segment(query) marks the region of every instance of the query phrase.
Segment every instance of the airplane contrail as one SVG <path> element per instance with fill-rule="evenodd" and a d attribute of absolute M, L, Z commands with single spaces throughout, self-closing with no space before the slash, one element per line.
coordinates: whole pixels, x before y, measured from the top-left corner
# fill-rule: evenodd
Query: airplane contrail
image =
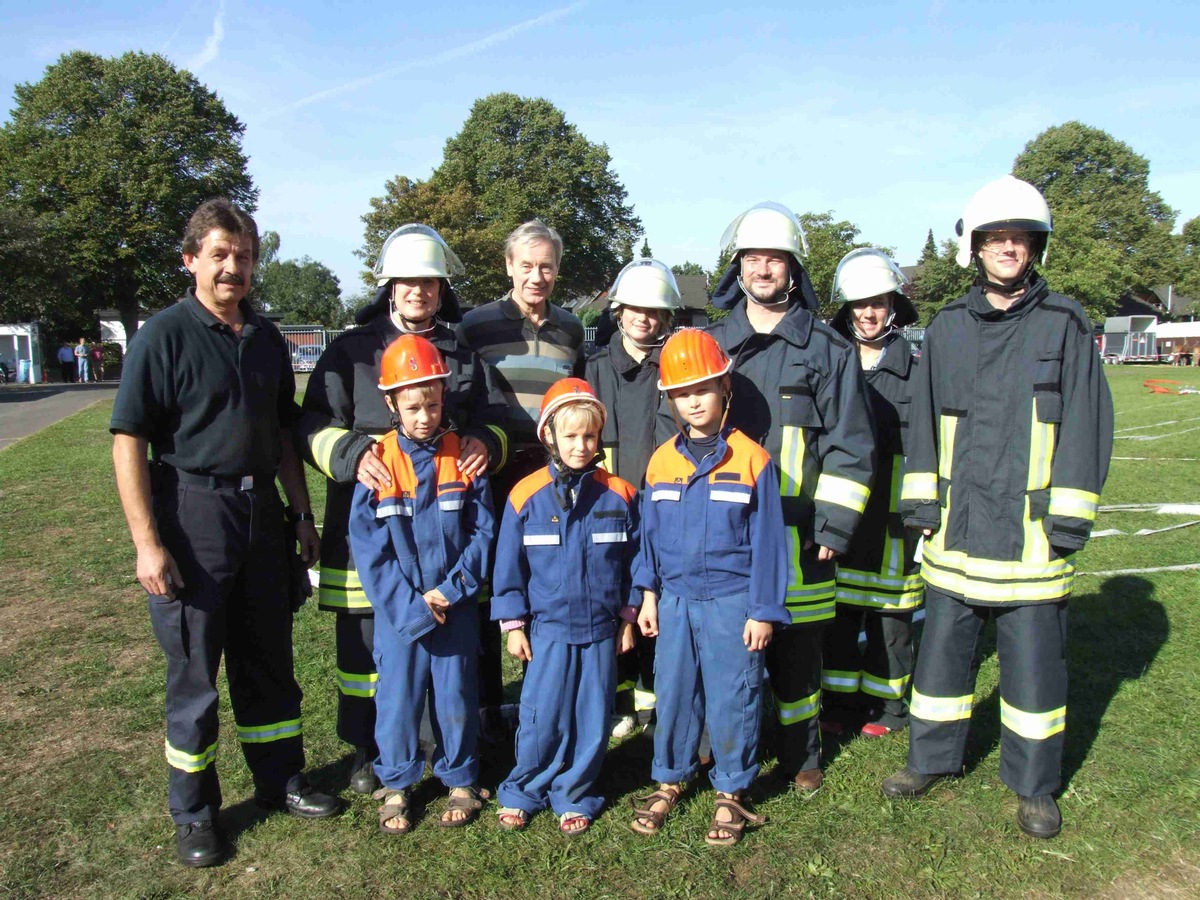
<path fill-rule="evenodd" d="M 360 78 L 317 92 L 267 113 L 263 118 L 271 118 L 356 89 L 390 77 L 403 72 L 440 64 L 468 56 L 505 41 L 523 32 L 563 17 L 585 6 L 588 0 L 579 1 L 521 22 L 476 40 L 422 59 L 408 61 Z"/>
<path fill-rule="evenodd" d="M 220 0 L 217 12 L 213 22 L 212 31 L 198 54 L 186 64 L 186 68 L 195 73 L 218 57 L 221 44 L 224 38 L 224 26 L 223 22 L 226 6 L 226 0 Z"/>

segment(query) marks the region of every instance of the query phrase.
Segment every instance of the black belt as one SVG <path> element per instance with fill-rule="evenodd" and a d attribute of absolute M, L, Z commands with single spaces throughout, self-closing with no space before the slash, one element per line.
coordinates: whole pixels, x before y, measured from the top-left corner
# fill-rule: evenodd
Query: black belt
<path fill-rule="evenodd" d="M 267 474 L 234 476 L 208 475 L 188 472 L 162 463 L 159 470 L 165 478 L 174 480 L 180 483 L 206 488 L 211 490 L 222 489 L 231 489 L 243 491 L 255 490 L 256 485 L 261 488 L 273 484 L 275 476 Z"/>

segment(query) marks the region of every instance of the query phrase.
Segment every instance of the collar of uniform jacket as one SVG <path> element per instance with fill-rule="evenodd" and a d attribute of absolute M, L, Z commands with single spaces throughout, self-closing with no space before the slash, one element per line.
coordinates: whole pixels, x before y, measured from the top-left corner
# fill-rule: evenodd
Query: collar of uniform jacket
<path fill-rule="evenodd" d="M 619 330 L 609 341 L 609 360 L 618 374 L 625 375 L 639 367 L 641 363 L 633 359 L 624 347 L 622 336 Z M 649 362 L 657 367 L 661 350 L 661 344 L 651 349 L 644 361 Z"/>
<path fill-rule="evenodd" d="M 212 314 L 196 296 L 194 287 L 189 287 L 181 300 L 193 315 L 207 327 L 217 329 L 228 326 Z M 247 301 L 244 299 L 239 302 L 239 309 L 242 315 L 244 323 L 243 336 L 247 336 L 262 325 L 259 317 Z"/>
<path fill-rule="evenodd" d="M 1006 310 L 997 309 L 988 301 L 983 288 L 977 285 L 972 287 L 967 296 L 968 310 L 975 319 L 991 322 L 1022 317 L 1030 310 L 1039 304 L 1049 292 L 1047 282 L 1039 274 L 1035 276 L 1026 292 Z"/>
<path fill-rule="evenodd" d="M 798 347 L 803 347 L 808 344 L 813 322 L 812 315 L 802 305 L 798 299 L 794 299 L 785 316 L 770 333 Z M 746 304 L 753 301 L 744 298 L 732 311 L 726 319 L 725 332 L 728 344 L 726 349 L 731 355 L 735 355 L 747 339 L 756 333 L 747 318 Z"/>
<path fill-rule="evenodd" d="M 894 373 L 902 378 L 906 378 L 913 362 L 911 344 L 901 335 L 893 333 L 885 343 L 885 350 L 875 370 L 886 370 Z"/>

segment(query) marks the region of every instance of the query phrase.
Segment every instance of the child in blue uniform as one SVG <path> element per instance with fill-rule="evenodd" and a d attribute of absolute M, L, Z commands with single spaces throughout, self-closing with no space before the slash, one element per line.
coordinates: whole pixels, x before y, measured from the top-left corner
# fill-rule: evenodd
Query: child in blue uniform
<path fill-rule="evenodd" d="M 587 831 L 605 801 L 594 789 L 606 749 L 616 676 L 616 655 L 633 647 L 636 612 L 630 569 L 640 540 L 636 488 L 597 466 L 599 439 L 607 411 L 584 380 L 568 377 L 551 386 L 541 406 L 537 433 L 552 455 L 548 465 L 519 482 L 509 494 L 500 531 L 493 580 L 492 616 L 501 621 L 510 655 L 528 663 L 522 691 L 515 768 L 499 788 L 501 827 L 523 829 L 533 814 L 549 805 L 559 817 L 560 831 L 573 836 Z"/>
<path fill-rule="evenodd" d="M 479 632 L 475 599 L 488 570 L 494 519 L 486 476 L 464 475 L 459 464 L 461 448 L 458 436 L 442 429 L 442 405 L 449 369 L 436 348 L 424 338 L 406 333 L 387 347 L 381 361 L 380 387 L 400 426 L 381 439 L 382 459 L 391 476 L 391 486 L 376 491 L 359 484 L 355 490 L 348 529 L 363 588 L 377 617 L 373 653 L 378 672 L 376 738 L 379 751 L 374 767 L 383 787 L 372 795 L 383 803 L 379 811 L 381 831 L 398 835 L 411 830 L 408 789 L 424 774 L 425 761 L 420 752 L 419 726 L 427 695 L 432 698 L 432 722 L 436 744 L 431 760 L 435 776 L 451 789 L 448 807 L 438 823 L 446 828 L 466 825 L 476 817 L 487 795 L 475 787 L 478 771 L 477 663 Z"/>
<path fill-rule="evenodd" d="M 682 433 L 659 447 L 647 467 L 642 544 L 634 575 L 634 587 L 645 591 L 638 621 L 644 636 L 658 636 L 655 662 L 658 717 L 652 775 L 661 784 L 656 792 L 634 799 L 633 831 L 644 834 L 658 833 L 698 766 L 699 737 L 707 723 L 715 765 L 709 777 L 717 792 L 716 811 L 704 841 L 713 846 L 738 844 L 746 824 L 766 822 L 742 806 L 741 795 L 756 778 L 765 648 L 773 635 L 773 625 L 790 622 L 785 606 L 787 563 L 778 479 L 768 452 L 735 429 L 723 426 L 730 395 L 729 359 L 709 334 L 686 328 L 669 338 L 661 354 L 659 388 L 667 391 Z"/>

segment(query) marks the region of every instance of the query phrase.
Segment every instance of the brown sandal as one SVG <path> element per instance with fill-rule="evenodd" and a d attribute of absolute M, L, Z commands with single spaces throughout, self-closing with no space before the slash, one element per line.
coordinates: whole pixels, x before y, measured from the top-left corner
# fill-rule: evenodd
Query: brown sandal
<path fill-rule="evenodd" d="M 382 800 L 384 804 L 379 807 L 379 828 L 382 833 L 392 835 L 400 835 L 405 834 L 412 830 L 412 823 L 408 815 L 408 794 L 406 790 L 395 789 L 384 787 L 373 792 L 372 797 L 377 800 Z M 386 824 L 393 819 L 403 819 L 406 824 L 402 826 L 390 826 Z"/>
<path fill-rule="evenodd" d="M 445 813 L 438 821 L 439 827 L 452 828 L 466 826 L 475 820 L 484 806 L 484 802 L 490 798 L 490 792 L 485 789 L 480 789 L 474 786 L 464 786 L 451 789 Z M 454 811 L 458 811 L 466 814 L 461 818 L 446 820 L 445 814 Z M 465 791 L 468 795 L 455 795 L 453 791 Z"/>
<path fill-rule="evenodd" d="M 645 796 L 630 798 L 635 817 L 630 826 L 634 832 L 644 835 L 654 835 L 662 829 L 667 815 L 674 809 L 683 793 L 683 787 L 659 789 Z M 667 803 L 669 808 L 665 811 L 655 811 L 650 808 L 654 803 L 659 801 Z"/>
<path fill-rule="evenodd" d="M 741 803 L 739 798 L 718 796 L 715 806 L 717 811 L 727 808 L 735 817 L 730 821 L 719 821 L 715 812 L 704 841 L 710 846 L 733 846 L 741 841 L 746 824 L 763 825 L 768 820 L 765 815 L 756 815 L 745 808 Z M 726 832 L 724 837 L 713 837 L 712 832 Z"/>

